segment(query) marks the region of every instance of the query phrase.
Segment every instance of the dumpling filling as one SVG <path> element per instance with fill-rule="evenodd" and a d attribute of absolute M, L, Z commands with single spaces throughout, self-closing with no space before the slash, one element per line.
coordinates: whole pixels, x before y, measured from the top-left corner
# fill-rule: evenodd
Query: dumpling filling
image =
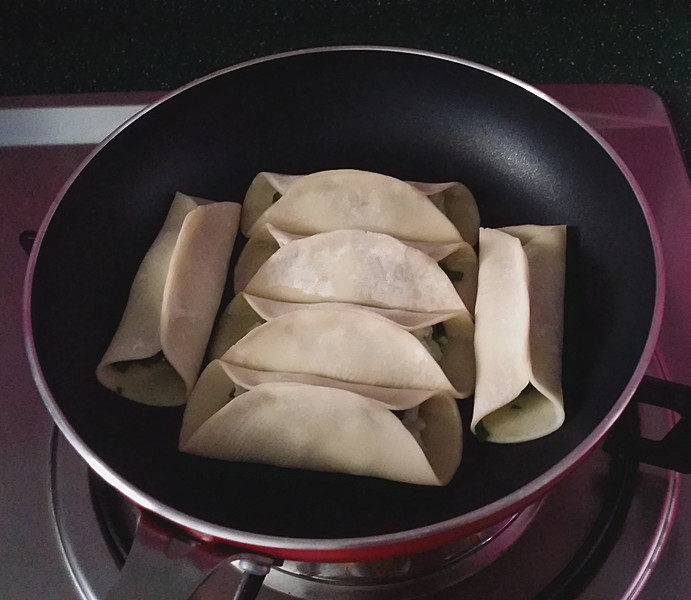
<path fill-rule="evenodd" d="M 492 437 L 502 439 L 506 438 L 518 439 L 530 436 L 534 430 L 536 422 L 551 424 L 550 426 L 555 428 L 559 426 L 559 414 L 555 415 L 552 403 L 531 384 L 528 384 L 515 399 L 484 417 L 476 426 L 476 436 L 483 441 Z"/>
<path fill-rule="evenodd" d="M 418 406 L 402 411 L 395 411 L 394 413 L 401 421 L 406 428 L 413 436 L 420 446 L 424 447 L 422 439 L 421 432 L 425 429 L 426 425 L 425 421 L 419 416 L 419 406 Z"/>
<path fill-rule="evenodd" d="M 425 347 L 433 358 L 438 362 L 442 361 L 443 353 L 443 349 L 448 343 L 443 324 L 438 323 L 433 326 L 423 328 L 411 332 Z"/>

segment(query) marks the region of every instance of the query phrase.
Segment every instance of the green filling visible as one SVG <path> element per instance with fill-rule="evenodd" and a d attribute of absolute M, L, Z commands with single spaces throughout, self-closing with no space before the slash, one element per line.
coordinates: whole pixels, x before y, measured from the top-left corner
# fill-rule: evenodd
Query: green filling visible
<path fill-rule="evenodd" d="M 279 192 L 275 192 L 273 195 L 272 199 L 272 203 L 274 203 L 278 201 L 281 197 L 283 195 Z"/>
<path fill-rule="evenodd" d="M 141 359 L 126 361 L 122 361 L 111 364 L 119 373 L 124 373 L 131 367 L 136 364 L 148 368 L 156 365 L 162 362 L 166 362 L 165 356 L 162 350 L 154 355 Z"/>
<path fill-rule="evenodd" d="M 485 427 L 481 420 L 476 425 L 475 430 L 475 434 L 477 438 L 481 441 L 485 441 L 489 439 L 490 435 L 488 431 Z"/>
<path fill-rule="evenodd" d="M 451 281 L 460 282 L 463 277 L 463 272 L 450 269 L 442 264 L 440 265 L 442 269 L 447 275 Z"/>

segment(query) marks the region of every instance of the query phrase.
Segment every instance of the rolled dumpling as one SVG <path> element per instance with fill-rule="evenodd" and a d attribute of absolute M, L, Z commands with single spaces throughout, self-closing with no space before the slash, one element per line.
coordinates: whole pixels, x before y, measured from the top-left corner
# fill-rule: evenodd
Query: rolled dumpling
<path fill-rule="evenodd" d="M 480 255 L 476 309 L 475 347 L 477 371 L 474 407 L 471 429 L 479 438 L 501 443 L 520 442 L 542 437 L 558 429 L 564 421 L 564 414 L 561 378 L 566 231 L 566 226 L 547 226 L 525 225 L 496 230 L 480 228 Z"/>
<path fill-rule="evenodd" d="M 235 395 L 235 386 L 222 361 L 214 361 L 203 372 L 186 408 L 179 446 L 185 452 L 222 460 L 263 463 L 283 467 L 363 475 L 422 485 L 445 485 L 450 481 L 461 460 L 462 436 L 460 416 L 455 401 L 447 395 L 435 395 L 399 417 L 393 412 L 373 399 L 342 389 L 283 382 L 262 384 L 249 391 Z"/>
<path fill-rule="evenodd" d="M 300 310 L 287 313 L 253 329 L 229 349 L 220 359 L 232 366 L 236 383 L 248 389 L 265 382 L 290 381 L 343 388 L 374 398 L 397 410 L 409 408 L 438 392 L 446 393 L 454 397 L 462 397 L 466 395 L 455 389 L 425 345 L 413 335 L 378 314 L 340 309 Z"/>
<path fill-rule="evenodd" d="M 240 204 L 228 202 L 213 202 L 177 193 L 161 230 L 142 261 L 132 284 L 125 311 L 113 338 L 96 371 L 97 378 L 105 386 L 120 395 L 141 403 L 159 406 L 173 406 L 183 404 L 196 382 L 224 287 L 229 261 L 240 219 Z"/>

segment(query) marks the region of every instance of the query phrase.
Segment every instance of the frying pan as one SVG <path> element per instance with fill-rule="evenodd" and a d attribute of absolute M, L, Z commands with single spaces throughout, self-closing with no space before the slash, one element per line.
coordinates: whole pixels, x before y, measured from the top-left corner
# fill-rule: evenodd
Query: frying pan
<path fill-rule="evenodd" d="M 491 69 L 455 58 L 417 51 L 371 47 L 315 49 L 273 56 L 226 69 L 185 86 L 136 116 L 97 148 L 66 184 L 41 226 L 31 254 L 25 288 L 24 320 L 27 350 L 37 386 L 61 431 L 96 472 L 143 508 L 196 539 L 227 542 L 271 557 L 316 561 L 355 561 L 420 551 L 477 531 L 536 500 L 581 460 L 604 435 L 628 403 L 650 359 L 661 318 L 663 279 L 659 245 L 649 212 L 628 170 L 600 138 L 567 110 L 536 89 Z M 98 384 L 94 371 L 120 319 L 137 266 L 159 230 L 176 190 L 215 200 L 240 200 L 257 171 L 300 173 L 344 167 L 365 169 L 417 181 L 462 181 L 474 192 L 484 227 L 526 223 L 568 224 L 563 380 L 567 419 L 560 430 L 540 440 L 514 445 L 479 443 L 469 432 L 471 401 L 460 401 L 465 426 L 463 461 L 454 479 L 445 488 L 429 488 L 367 478 L 216 461 L 177 452 L 182 408 L 153 408 L 122 399 Z M 233 252 L 232 269 L 244 241 L 239 239 Z"/>

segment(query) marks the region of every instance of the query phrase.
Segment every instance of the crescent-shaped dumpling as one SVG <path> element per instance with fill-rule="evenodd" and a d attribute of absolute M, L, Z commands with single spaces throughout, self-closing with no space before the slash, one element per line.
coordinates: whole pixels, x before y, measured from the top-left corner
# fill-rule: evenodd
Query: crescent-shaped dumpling
<path fill-rule="evenodd" d="M 313 310 L 334 310 L 375 313 L 412 332 L 422 343 L 439 364 L 460 398 L 466 398 L 473 393 L 475 384 L 475 359 L 473 347 L 474 322 L 467 311 L 442 321 L 439 314 L 431 313 L 418 313 L 393 309 L 376 309 L 341 303 L 316 303 L 308 306 Z M 270 319 L 304 308 L 304 304 L 281 302 L 250 296 L 243 293 L 236 296 L 224 310 L 214 330 L 209 347 L 208 356 L 210 360 L 221 358 L 229 348 L 253 329 Z M 339 382 L 340 387 L 362 394 L 376 397 L 395 408 L 404 408 L 413 405 L 430 394 L 418 389 L 398 390 L 363 384 Z M 275 374 L 233 366 L 238 384 L 248 388 L 266 381 L 295 381 L 317 385 L 331 385 L 330 380 L 316 375 L 298 374 Z"/>
<path fill-rule="evenodd" d="M 234 386 L 220 361 L 213 361 L 202 374 L 187 407 L 180 439 L 180 449 L 189 453 L 222 460 L 263 463 L 284 467 L 363 475 L 422 485 L 446 485 L 450 480 L 461 461 L 462 433 L 460 417 L 455 401 L 447 395 L 435 395 L 413 410 L 417 414 L 401 418 L 372 399 L 341 389 L 292 383 L 266 383 L 233 398 Z"/>
<path fill-rule="evenodd" d="M 442 242 L 437 244 L 419 241 L 399 240 L 406 245 L 416 249 L 438 262 L 455 252 L 464 246 L 469 246 L 472 252 L 472 247 L 462 241 L 443 244 Z M 290 242 L 301 239 L 308 236 L 285 232 L 272 225 L 268 222 L 265 227 L 270 234 L 278 244 L 281 247 Z"/>
<path fill-rule="evenodd" d="M 433 390 L 460 397 L 426 347 L 414 336 L 387 319 L 373 313 L 334 309 L 330 310 L 299 310 L 282 315 L 254 329 L 232 346 L 221 358 L 224 362 L 261 374 L 267 372 L 312 375 L 330 379 L 334 385 L 355 384 L 381 387 L 387 389 Z"/>
<path fill-rule="evenodd" d="M 450 279 L 432 258 L 388 235 L 358 230 L 337 230 L 296 240 L 283 246 L 263 264 L 244 289 L 246 294 L 272 300 L 296 303 L 343 302 L 385 309 L 395 309 L 425 313 L 440 313 L 444 319 L 467 310 Z"/>
<path fill-rule="evenodd" d="M 309 236 L 285 232 L 268 223 L 253 233 L 240 254 L 233 275 L 234 289 L 236 293 L 242 292 L 264 262 L 281 247 L 290 242 L 304 238 Z M 400 240 L 405 244 L 422 252 L 438 262 L 446 259 L 444 263 L 450 270 L 448 274 L 453 275 L 453 281 L 463 282 L 454 284 L 468 307 L 466 288 L 475 284 L 477 279 L 477 257 L 472 247 L 464 241 L 445 243 L 432 243 L 420 241 Z M 473 294 L 477 285 L 471 289 Z"/>
<path fill-rule="evenodd" d="M 248 205 L 243 216 L 243 233 L 249 237 L 267 222 L 286 232 L 307 235 L 338 229 L 351 228 L 386 233 L 401 239 L 439 243 L 458 242 L 462 238 L 457 228 L 429 199 L 425 194 L 411 185 L 398 179 L 377 173 L 347 169 L 316 172 L 293 181 L 282 196 L 275 202 L 261 208 L 254 205 L 254 196 L 244 199 Z M 260 216 L 252 221 L 258 211 Z"/>

